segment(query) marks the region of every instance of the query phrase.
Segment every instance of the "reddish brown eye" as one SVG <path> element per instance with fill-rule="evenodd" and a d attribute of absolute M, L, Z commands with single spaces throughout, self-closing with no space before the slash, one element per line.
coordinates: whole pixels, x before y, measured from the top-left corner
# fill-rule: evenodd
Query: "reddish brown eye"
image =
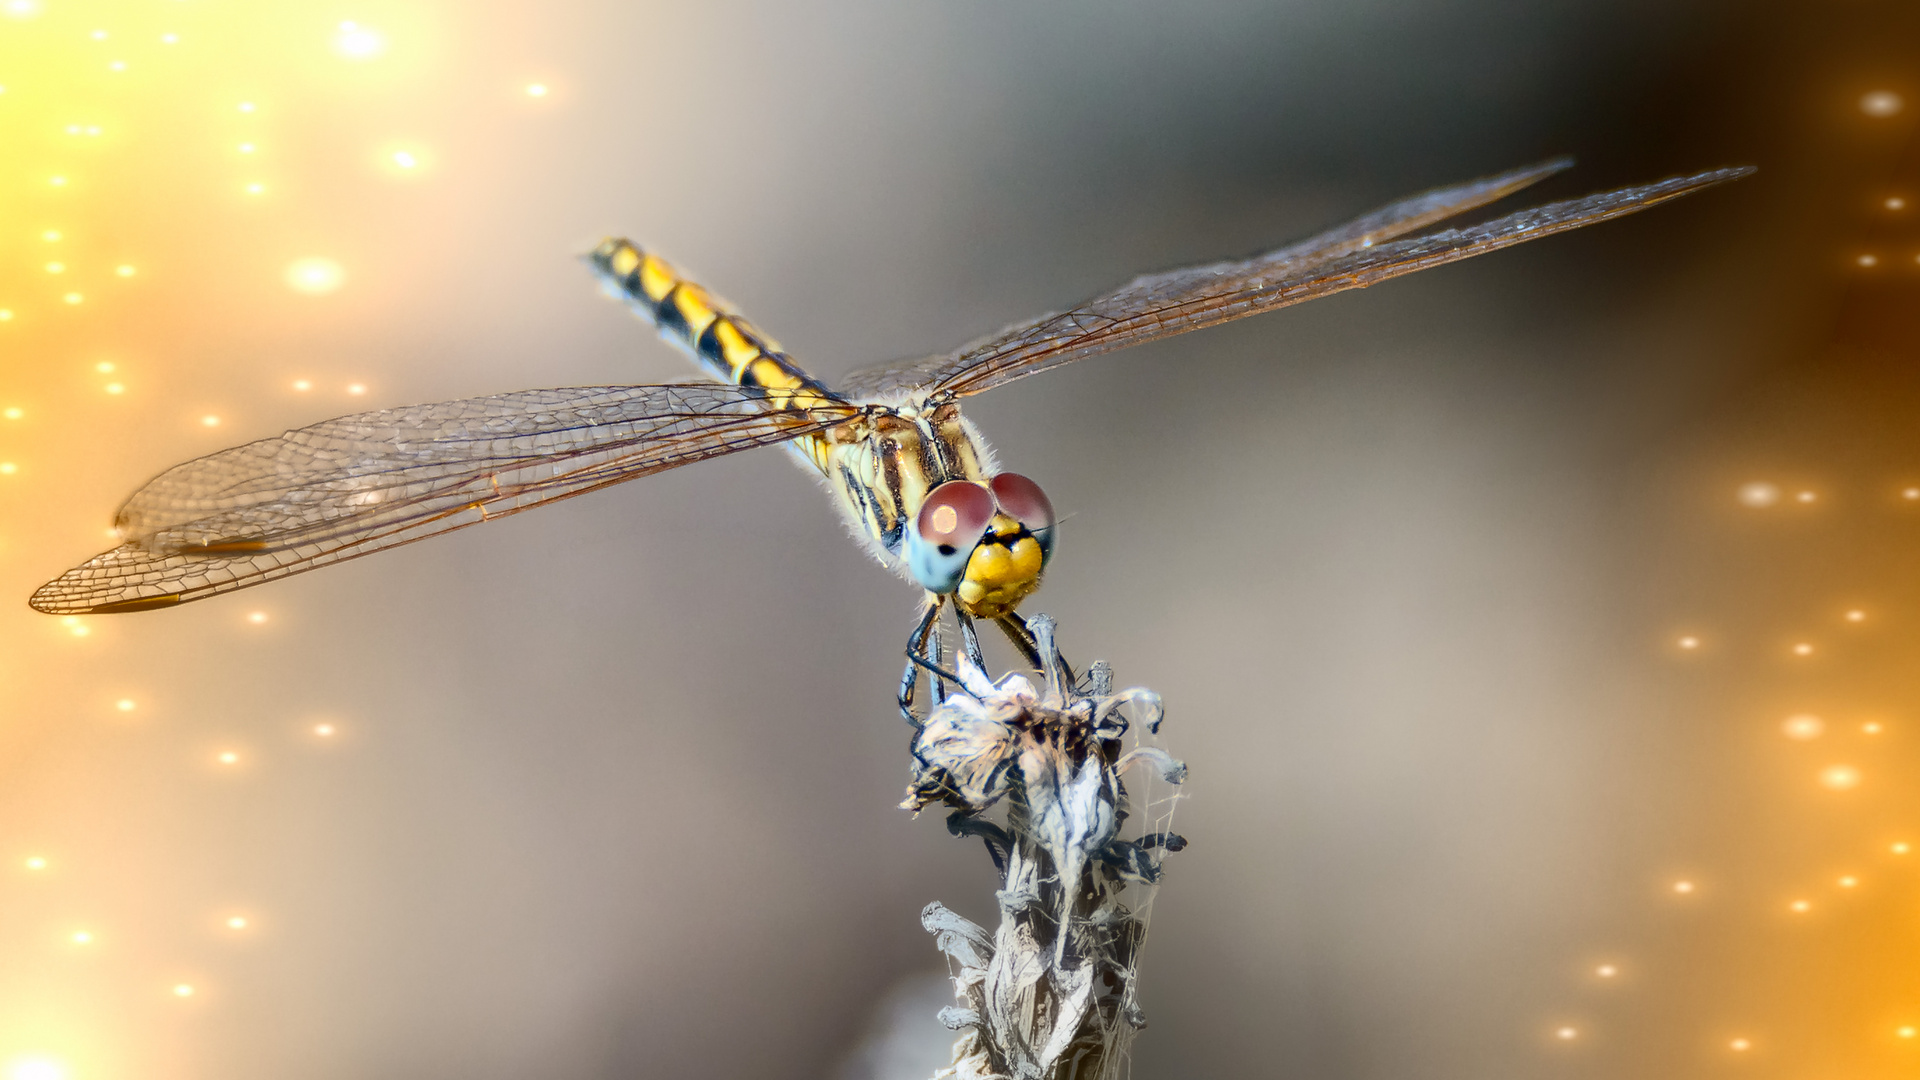
<path fill-rule="evenodd" d="M 1036 533 L 1052 527 L 1055 521 L 1053 508 L 1050 501 L 1036 482 L 1019 474 L 1001 472 L 990 480 L 991 491 L 1001 510 Z"/>
<path fill-rule="evenodd" d="M 918 534 L 929 543 L 942 547 L 971 549 L 990 524 L 994 513 L 994 498 L 987 490 L 972 482 L 957 480 L 943 483 L 928 493 L 916 520 Z"/>

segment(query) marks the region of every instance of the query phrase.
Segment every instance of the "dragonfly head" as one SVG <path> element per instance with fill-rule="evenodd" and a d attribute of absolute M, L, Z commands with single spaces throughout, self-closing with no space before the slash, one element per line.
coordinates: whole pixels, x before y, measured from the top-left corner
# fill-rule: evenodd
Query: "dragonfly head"
<path fill-rule="evenodd" d="M 953 596 L 958 606 L 972 616 L 991 618 L 1009 613 L 1037 588 L 1053 549 L 1055 517 L 1050 502 L 1036 483 L 1019 474 L 1001 473 L 985 483 L 969 480 L 951 480 L 930 491 L 909 526 L 906 548 L 907 563 L 915 579 L 930 592 Z"/>

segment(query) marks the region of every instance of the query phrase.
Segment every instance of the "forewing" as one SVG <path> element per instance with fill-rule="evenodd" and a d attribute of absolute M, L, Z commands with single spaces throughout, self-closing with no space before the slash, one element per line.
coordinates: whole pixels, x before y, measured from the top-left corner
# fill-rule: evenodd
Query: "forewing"
<path fill-rule="evenodd" d="M 341 417 L 190 461 L 161 474 L 133 495 L 115 518 L 123 543 L 41 587 L 29 602 L 44 613 L 73 614 L 136 610 L 211 596 L 379 551 L 673 467 L 825 430 L 857 414 L 857 408 L 819 396 L 710 383 L 533 390 Z"/>
<path fill-rule="evenodd" d="M 1723 169 L 1536 207 L 1475 226 L 1400 240 L 1390 239 L 1499 197 L 1564 166 L 1553 162 L 1407 200 L 1305 241 L 1261 256 L 1143 276 L 1117 290 L 1074 309 L 1017 325 L 947 356 L 868 369 L 843 380 L 841 390 L 854 399 L 912 393 L 974 394 L 1075 360 L 1355 288 L 1628 214 L 1752 172 L 1750 168 Z"/>

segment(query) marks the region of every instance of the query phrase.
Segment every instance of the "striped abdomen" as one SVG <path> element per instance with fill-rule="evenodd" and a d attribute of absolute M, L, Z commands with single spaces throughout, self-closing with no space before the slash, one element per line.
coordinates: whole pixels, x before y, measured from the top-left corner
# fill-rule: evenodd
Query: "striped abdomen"
<path fill-rule="evenodd" d="M 657 328 L 663 337 L 682 348 L 715 378 L 734 384 L 792 391 L 790 402 L 798 409 L 839 399 L 801 369 L 777 344 L 700 286 L 681 277 L 669 264 L 622 238 L 604 241 L 587 257 L 590 264 L 622 301 Z M 807 437 L 797 447 L 808 460 L 826 472 L 825 447 L 817 437 Z"/>

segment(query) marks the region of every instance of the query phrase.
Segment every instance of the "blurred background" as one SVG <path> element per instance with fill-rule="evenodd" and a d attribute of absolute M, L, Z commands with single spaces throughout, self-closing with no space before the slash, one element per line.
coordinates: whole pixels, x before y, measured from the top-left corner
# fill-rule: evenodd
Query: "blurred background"
<path fill-rule="evenodd" d="M 1064 646 L 1166 696 L 1168 746 L 1193 769 L 1144 964 L 1135 1074 L 1377 1080 L 1490 1076 L 1896 1078 L 1920 1068 L 1920 685 L 1920 229 L 1920 11 L 1897 0 L 947 3 L 0 0 L 0 1064 L 9 1080 L 927 1075 L 941 965 L 916 916 L 933 899 L 985 921 L 995 880 L 983 851 L 899 810 L 907 738 L 890 699 L 917 595 L 867 561 L 814 486 L 775 451 L 711 462 L 386 555 L 169 612 L 63 620 L 27 610 L 31 589 L 103 548 L 118 500 L 173 462 L 345 412 L 533 387 L 684 380 L 692 369 L 593 286 L 575 257 L 606 234 L 632 235 L 731 299 L 819 374 L 939 350 L 1148 270 L 1266 249 L 1409 193 L 1569 152 L 1582 164 L 1525 197 L 1539 201 L 1718 165 L 1759 164 L 1759 176 L 1621 222 L 1072 367 L 968 403 L 1007 467 L 1038 478 L 1065 516 L 1061 554 L 1029 610 L 1060 617 Z"/>

